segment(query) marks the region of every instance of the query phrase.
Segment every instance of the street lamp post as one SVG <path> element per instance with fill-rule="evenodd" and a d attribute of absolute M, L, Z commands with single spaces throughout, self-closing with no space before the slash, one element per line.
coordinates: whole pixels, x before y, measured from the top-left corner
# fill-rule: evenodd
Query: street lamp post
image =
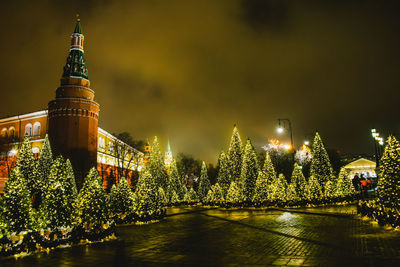
<path fill-rule="evenodd" d="M 384 145 L 384 140 L 376 130 L 374 127 L 372 130 L 371 128 L 371 134 L 373 138 L 375 153 L 376 164 L 376 168 L 380 167 L 379 166 L 379 159 L 381 156 L 381 147 L 379 147 Z"/>
<path fill-rule="evenodd" d="M 289 131 L 290 131 L 291 145 L 292 149 L 294 149 L 293 136 L 291 121 L 287 118 L 278 118 L 278 125 L 279 125 L 277 129 L 278 133 L 282 133 L 283 132 L 285 127 L 284 123 L 286 122 L 288 123 Z M 282 126 L 281 124 L 282 122 Z"/>

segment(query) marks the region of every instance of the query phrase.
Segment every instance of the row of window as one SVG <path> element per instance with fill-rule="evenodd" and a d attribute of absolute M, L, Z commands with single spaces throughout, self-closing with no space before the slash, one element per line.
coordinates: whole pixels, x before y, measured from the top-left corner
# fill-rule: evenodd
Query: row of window
<path fill-rule="evenodd" d="M 24 135 L 33 136 L 39 136 L 41 132 L 41 126 L 40 122 L 36 122 L 32 125 L 31 123 L 26 124 L 25 129 Z M 8 128 L 3 128 L 1 131 L 1 137 L 4 138 L 12 138 L 16 137 L 15 134 L 15 128 L 12 126 L 7 129 Z"/>

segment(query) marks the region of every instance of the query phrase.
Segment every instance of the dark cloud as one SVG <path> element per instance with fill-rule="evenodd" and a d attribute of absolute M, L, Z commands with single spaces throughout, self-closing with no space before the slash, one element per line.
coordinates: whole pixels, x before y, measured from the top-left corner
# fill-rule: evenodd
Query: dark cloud
<path fill-rule="evenodd" d="M 226 148 L 233 123 L 238 123 L 243 138 L 250 137 L 258 147 L 271 137 L 275 137 L 276 118 L 289 117 L 293 122 L 295 143 L 299 144 L 313 132 L 319 130 L 327 145 L 345 152 L 373 152 L 368 129 L 373 126 L 384 131 L 398 133 L 397 112 L 400 83 L 399 74 L 400 39 L 398 14 L 400 6 L 397 1 L 260 1 L 256 0 L 186 1 L 75 1 L 18 1 L 3 3 L 3 14 L 0 20 L 2 27 L 0 76 L 3 99 L 0 114 L 4 116 L 46 108 L 48 101 L 54 97 L 69 48 L 69 37 L 74 27 L 75 13 L 80 14 L 85 41 L 85 50 L 91 83 L 101 107 L 100 126 L 111 132 L 129 131 L 137 138 L 146 138 L 158 135 L 164 143 L 168 133 L 174 152 L 185 151 L 207 160 L 215 160 L 220 149 Z"/>

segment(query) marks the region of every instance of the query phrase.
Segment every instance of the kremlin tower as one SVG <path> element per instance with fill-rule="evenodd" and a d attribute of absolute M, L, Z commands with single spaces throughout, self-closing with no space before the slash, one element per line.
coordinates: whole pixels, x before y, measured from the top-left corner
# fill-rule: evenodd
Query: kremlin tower
<path fill-rule="evenodd" d="M 60 87 L 56 89 L 56 98 L 48 103 L 48 132 L 53 151 L 56 156 L 60 155 L 70 160 L 74 169 L 78 189 L 82 187 L 83 180 L 89 169 L 96 166 L 97 160 L 98 127 L 99 109 L 99 104 L 94 101 L 94 92 L 90 87 L 83 46 L 84 40 L 79 20 L 78 18 L 75 29 L 71 37 L 71 43 L 69 52 L 60 83 Z"/>

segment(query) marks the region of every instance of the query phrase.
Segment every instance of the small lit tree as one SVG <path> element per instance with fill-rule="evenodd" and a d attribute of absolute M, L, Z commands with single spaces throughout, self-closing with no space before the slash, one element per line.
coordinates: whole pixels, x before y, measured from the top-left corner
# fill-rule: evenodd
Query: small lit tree
<path fill-rule="evenodd" d="M 323 143 L 320 136 L 317 131 L 314 139 L 312 151 L 312 156 L 310 170 L 310 176 L 314 176 L 315 179 L 317 179 L 322 189 L 325 185 L 325 183 L 329 180 L 333 173 L 332 167 L 330 162 L 329 157 L 326 151 Z"/>
<path fill-rule="evenodd" d="M 152 176 L 149 170 L 146 168 L 141 172 L 137 186 L 136 192 L 138 199 L 138 203 L 137 212 L 140 218 L 146 220 L 151 217 L 156 216 L 160 212 L 159 208 L 160 206 L 158 202 L 159 201 L 158 190 L 155 180 Z"/>
<path fill-rule="evenodd" d="M 241 177 L 240 181 L 243 188 L 244 200 L 247 201 L 252 201 L 256 184 L 257 177 L 258 173 L 258 169 L 257 156 L 254 148 L 249 138 L 246 143 L 241 172 Z"/>
<path fill-rule="evenodd" d="M 227 157 L 228 162 L 229 178 L 230 182 L 235 181 L 239 181 L 241 173 L 242 163 L 242 157 L 243 153 L 242 142 L 237 128 L 235 124 L 234 127 L 231 139 Z"/>
<path fill-rule="evenodd" d="M 311 201 L 320 200 L 322 196 L 322 190 L 319 182 L 315 176 L 310 176 L 309 179 L 307 187 L 307 199 Z"/>
<path fill-rule="evenodd" d="M 168 176 L 166 168 L 164 162 L 164 158 L 161 152 L 159 143 L 157 137 L 155 137 L 151 147 L 150 156 L 147 165 L 147 167 L 151 175 L 155 181 L 156 185 L 161 187 L 164 189 L 166 189 L 168 185 Z"/>
<path fill-rule="evenodd" d="M 197 194 L 200 200 L 205 200 L 205 199 L 207 195 L 209 189 L 210 191 L 211 185 L 208 177 L 207 168 L 205 163 L 203 160 L 201 169 L 200 180 L 198 190 L 198 194 Z"/>
<path fill-rule="evenodd" d="M 75 203 L 75 224 L 83 227 L 86 231 L 90 231 L 102 229 L 106 229 L 109 224 L 109 214 L 107 202 L 105 192 L 102 186 L 100 178 L 96 169 L 92 168 L 89 172 L 87 176 L 85 177 L 83 185 L 78 195 L 77 199 Z"/>
<path fill-rule="evenodd" d="M 271 188 L 270 197 L 271 200 L 278 201 L 286 202 L 287 200 L 287 193 L 286 191 L 288 186 L 287 183 L 285 176 L 283 174 L 279 174 L 277 178 L 274 182 Z"/>
<path fill-rule="evenodd" d="M 110 194 L 109 198 L 110 206 L 110 216 L 123 220 L 128 216 L 128 218 L 133 215 L 133 214 L 136 209 L 135 196 L 130 187 L 125 177 L 122 177 L 117 185 L 113 185 Z"/>
<path fill-rule="evenodd" d="M 31 196 L 36 194 L 37 192 L 35 191 L 36 187 L 35 179 L 36 177 L 34 171 L 35 166 L 36 164 L 32 150 L 32 147 L 28 136 L 25 136 L 24 140 L 20 146 L 18 153 L 18 157 L 16 165 L 23 176 L 26 182 L 29 191 Z"/>
<path fill-rule="evenodd" d="M 7 228 L 12 232 L 18 232 L 26 230 L 31 229 L 32 225 L 31 216 L 32 208 L 31 204 L 30 197 L 27 185 L 23 175 L 20 170 L 19 167 L 15 167 L 12 171 L 4 190 L 4 195 L 2 201 L 3 210 L 1 214 L 3 221 L 7 224 Z"/>
<path fill-rule="evenodd" d="M 299 199 L 303 200 L 305 199 L 307 194 L 306 192 L 307 182 L 303 174 L 300 166 L 296 163 L 294 165 L 293 173 L 292 171 L 291 183 L 294 187 L 297 195 Z"/>
<path fill-rule="evenodd" d="M 241 189 L 237 184 L 236 182 L 232 182 L 228 190 L 226 197 L 226 202 L 232 204 L 238 204 L 242 202 L 243 200 L 243 194 Z"/>
<path fill-rule="evenodd" d="M 39 206 L 46 191 L 46 187 L 48 184 L 48 179 L 50 172 L 51 167 L 53 163 L 53 157 L 49 140 L 47 134 L 46 135 L 42 147 L 41 151 L 33 171 L 35 177 L 34 190 L 36 193 L 36 197 L 38 201 L 37 206 Z"/>
<path fill-rule="evenodd" d="M 230 179 L 229 172 L 228 159 L 224 152 L 222 151 L 220 154 L 218 161 L 218 174 L 217 181 L 221 188 L 224 196 L 226 195 L 227 191 L 229 188 L 231 180 Z"/>
<path fill-rule="evenodd" d="M 352 182 L 349 177 L 348 171 L 344 168 L 340 168 L 342 169 L 340 170 L 338 180 L 335 192 L 335 196 L 340 197 L 344 197 L 349 196 L 355 193 L 355 190 L 353 186 Z"/>
<path fill-rule="evenodd" d="M 389 136 L 383 155 L 380 162 L 381 164 L 379 170 L 378 191 L 379 201 L 384 207 L 389 208 L 394 208 L 399 209 L 400 207 L 400 147 L 399 143 L 394 136 Z"/>

